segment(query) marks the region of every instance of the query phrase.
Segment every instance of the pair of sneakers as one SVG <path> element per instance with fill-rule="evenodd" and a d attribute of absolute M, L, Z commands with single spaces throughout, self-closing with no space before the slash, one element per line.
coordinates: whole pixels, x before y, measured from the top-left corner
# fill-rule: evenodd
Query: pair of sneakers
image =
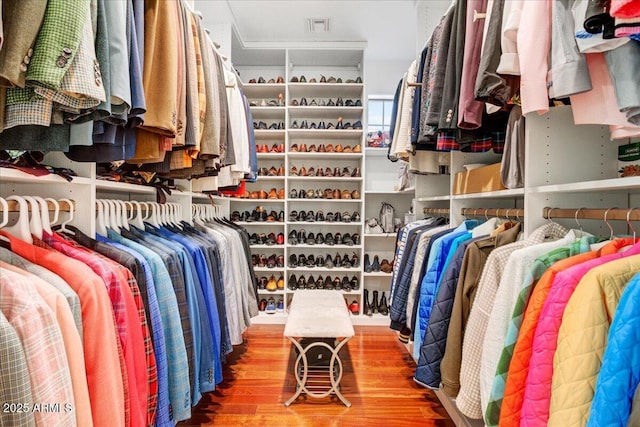
<path fill-rule="evenodd" d="M 282 298 L 279 298 L 277 302 L 272 296 L 268 299 L 262 299 L 259 303 L 259 311 L 263 311 L 267 314 L 284 313 L 284 303 Z"/>

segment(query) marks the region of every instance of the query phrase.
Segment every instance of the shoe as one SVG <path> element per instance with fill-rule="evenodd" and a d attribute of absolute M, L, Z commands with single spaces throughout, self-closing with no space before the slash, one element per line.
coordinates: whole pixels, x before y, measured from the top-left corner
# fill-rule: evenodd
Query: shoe
<path fill-rule="evenodd" d="M 315 263 L 316 267 L 323 267 L 325 263 L 324 257 L 320 255 L 317 258 L 316 256 L 316 261 Z"/>
<path fill-rule="evenodd" d="M 290 152 L 298 152 L 298 148 L 297 144 L 293 143 L 295 144 L 292 144 L 290 148 Z"/>
<path fill-rule="evenodd" d="M 356 153 L 361 153 L 362 151 L 361 145 L 359 144 L 357 144 L 357 145 L 353 147 L 353 152 Z"/>
<path fill-rule="evenodd" d="M 344 129 L 343 118 L 341 117 L 339 117 L 337 121 L 336 128 L 337 129 Z"/>
<path fill-rule="evenodd" d="M 355 81 L 355 83 L 361 84 L 362 83 L 362 79 L 361 77 L 357 77 Z"/>
<path fill-rule="evenodd" d="M 335 152 L 335 148 L 334 148 L 333 144 L 329 143 L 326 148 L 326 152 L 330 153 L 331 152 Z"/>
<path fill-rule="evenodd" d="M 268 314 L 275 314 L 276 312 L 276 305 L 275 301 L 273 297 L 270 297 L 268 300 L 265 311 Z"/>
<path fill-rule="evenodd" d="M 344 153 L 352 153 L 352 147 L 350 146 L 345 146 L 344 149 Z"/>
<path fill-rule="evenodd" d="M 333 192 L 333 198 L 336 199 L 340 199 L 342 198 L 342 194 L 339 189 L 334 189 Z"/>
<path fill-rule="evenodd" d="M 281 200 L 285 198 L 285 195 L 284 188 L 282 188 L 277 191 L 277 199 L 279 199 Z"/>
<path fill-rule="evenodd" d="M 291 254 L 289 260 L 289 267 L 292 268 L 296 268 L 298 265 L 298 260 L 296 255 L 295 254 Z"/>
<path fill-rule="evenodd" d="M 359 222 L 361 221 L 361 217 L 359 212 L 355 211 L 354 212 L 351 217 L 351 221 L 354 222 Z"/>
<path fill-rule="evenodd" d="M 358 303 L 356 300 L 352 300 L 354 301 L 348 306 L 349 311 L 354 315 L 359 315 L 360 311 L 360 308 Z"/>
<path fill-rule="evenodd" d="M 300 146 L 299 151 L 300 152 L 306 153 L 308 150 L 307 151 L 307 147 L 306 143 L 302 143 Z"/>
<path fill-rule="evenodd" d="M 307 268 L 311 268 L 315 267 L 316 261 L 315 256 L 312 254 L 310 254 L 307 258 L 306 266 Z"/>
<path fill-rule="evenodd" d="M 324 216 L 323 211 L 320 210 L 319 212 L 318 210 L 315 216 L 315 221 L 318 222 L 323 221 L 325 220 Z"/>
<path fill-rule="evenodd" d="M 306 192 L 306 197 L 307 199 L 311 199 L 315 198 L 315 191 L 312 189 L 308 189 Z M 313 221 L 313 217 L 311 218 L 307 217 L 307 221 Z"/>
<path fill-rule="evenodd" d="M 284 211 L 280 211 L 278 215 L 278 222 L 284 222 L 285 218 L 284 213 Z"/>
<path fill-rule="evenodd" d="M 258 284 L 258 289 L 262 290 L 266 290 L 267 282 L 268 284 L 268 279 L 264 276 L 262 276 L 259 281 Z"/>
<path fill-rule="evenodd" d="M 304 97 L 302 97 L 300 101 L 300 106 L 308 106 L 308 103 L 306 98 Z"/>
<path fill-rule="evenodd" d="M 301 122 L 300 129 L 307 129 L 309 128 L 308 123 L 306 120 L 304 120 Z"/>
<path fill-rule="evenodd" d="M 272 232 L 271 234 L 270 232 L 266 239 L 263 243 L 264 243 L 270 246 L 276 244 L 276 235 Z"/>
<path fill-rule="evenodd" d="M 379 291 L 375 290 L 371 293 L 373 294 L 373 299 L 371 305 L 371 310 L 373 314 L 379 313 L 378 312 L 378 292 Z"/>
<path fill-rule="evenodd" d="M 349 278 L 347 276 L 343 276 L 343 278 L 341 284 L 341 289 L 346 292 L 350 292 L 352 291 Z"/>
<path fill-rule="evenodd" d="M 298 260 L 297 267 L 305 267 L 307 263 L 307 259 L 305 255 L 304 254 L 300 254 L 302 255 L 298 256 Z"/>
<path fill-rule="evenodd" d="M 352 215 L 348 213 L 350 212 L 345 211 L 342 215 L 342 219 L 341 221 L 345 223 L 348 223 L 352 221 L 351 216 Z"/>
<path fill-rule="evenodd" d="M 335 245 L 335 240 L 332 234 L 333 233 L 327 233 L 325 237 L 324 238 L 325 244 L 331 246 Z"/>
<path fill-rule="evenodd" d="M 325 76 L 321 75 L 320 79 L 320 83 L 326 83 L 327 81 Z"/>
<path fill-rule="evenodd" d="M 314 245 L 316 244 L 315 237 L 313 233 L 309 233 L 305 241 L 303 242 L 307 245 Z"/>
<path fill-rule="evenodd" d="M 352 265 L 350 260 L 348 256 L 349 255 L 345 253 L 343 256 L 342 260 L 342 264 L 341 266 L 345 268 L 352 268 Z"/>
<path fill-rule="evenodd" d="M 290 190 L 289 198 L 292 199 L 298 198 L 298 194 L 297 190 L 293 189 Z"/>
<path fill-rule="evenodd" d="M 372 316 L 373 314 L 370 303 L 369 302 L 369 294 L 368 289 L 364 289 L 364 293 L 363 297 L 364 301 L 364 309 L 363 314 L 368 316 Z"/>
<path fill-rule="evenodd" d="M 267 300 L 263 298 L 263 299 L 260 300 L 259 305 L 259 311 L 265 311 L 267 306 Z"/>
<path fill-rule="evenodd" d="M 298 213 L 296 210 L 292 210 L 289 215 L 289 220 L 292 222 L 297 222 L 298 220 Z"/>
<path fill-rule="evenodd" d="M 351 261 L 351 266 L 355 268 L 359 267 L 359 258 L 356 252 L 355 254 L 355 251 L 352 257 L 350 263 Z"/>
<path fill-rule="evenodd" d="M 277 289 L 277 283 L 275 278 L 272 274 L 270 277 L 266 286 L 266 290 L 269 291 L 276 291 Z"/>
<path fill-rule="evenodd" d="M 276 244 L 279 245 L 283 245 L 284 243 L 284 235 L 283 233 L 279 233 L 276 238 Z"/>
<path fill-rule="evenodd" d="M 360 199 L 361 195 L 359 191 L 356 189 L 351 192 L 350 197 L 352 199 Z"/>
<path fill-rule="evenodd" d="M 298 232 L 297 237 L 297 242 L 300 244 L 304 244 L 307 238 L 306 233 L 307 232 L 303 229 L 302 229 Z"/>
<path fill-rule="evenodd" d="M 371 265 L 371 271 L 374 272 L 379 272 L 380 270 L 380 264 L 378 255 L 375 255 L 374 258 L 373 262 Z"/>
<path fill-rule="evenodd" d="M 335 150 L 336 153 L 340 153 L 344 152 L 344 148 L 341 144 L 337 144 L 339 145 L 336 145 Z"/>
<path fill-rule="evenodd" d="M 321 245 L 325 244 L 325 239 L 322 233 L 317 233 L 316 238 L 316 244 Z"/>
<path fill-rule="evenodd" d="M 310 167 L 307 173 L 307 176 L 311 177 L 315 177 L 316 175 L 316 171 L 314 167 L 312 167 L 314 166 Z M 314 149 L 315 150 L 315 145 L 312 145 L 312 146 Z M 311 151 L 311 146 L 310 148 L 310 152 L 315 152 L 313 151 Z"/>
<path fill-rule="evenodd" d="M 342 191 L 341 199 L 350 199 L 352 198 L 352 194 L 348 189 L 347 191 L 346 189 Z"/>
<path fill-rule="evenodd" d="M 290 128 L 293 129 L 299 129 L 299 126 L 296 120 L 295 119 L 292 123 Z"/>
<path fill-rule="evenodd" d="M 380 265 L 380 271 L 381 271 L 385 273 L 392 273 L 393 269 L 393 267 L 391 263 L 386 259 L 383 259 Z"/>
<path fill-rule="evenodd" d="M 355 167 L 352 173 L 351 172 L 351 177 L 361 177 L 361 171 L 360 167 Z"/>
<path fill-rule="evenodd" d="M 285 312 L 284 311 L 284 303 L 282 298 L 279 298 L 277 303 L 276 306 L 276 312 L 281 313 Z"/>
<path fill-rule="evenodd" d="M 341 244 L 349 246 L 353 246 L 353 241 L 349 233 L 345 233 L 343 237 L 342 236 Z"/>
<path fill-rule="evenodd" d="M 325 280 L 323 276 L 321 274 L 316 281 L 316 289 L 324 289 L 325 287 Z"/>
<path fill-rule="evenodd" d="M 300 289 L 306 289 L 306 280 L 304 276 L 302 276 L 298 279 L 297 288 Z"/>
<path fill-rule="evenodd" d="M 363 128 L 362 122 L 359 120 L 358 120 L 351 126 L 353 129 L 357 129 L 358 130 Z"/>
<path fill-rule="evenodd" d="M 278 255 L 277 260 L 277 267 L 282 268 L 284 267 L 284 255 L 280 254 L 282 255 Z"/>
<path fill-rule="evenodd" d="M 354 275 L 351 280 L 350 285 L 353 291 L 358 290 L 359 290 L 359 280 L 357 276 L 355 275 Z"/>
<path fill-rule="evenodd" d="M 290 81 L 290 82 L 294 83 L 298 83 L 299 81 L 298 77 L 297 76 L 293 76 Z"/>
<path fill-rule="evenodd" d="M 295 275 L 291 275 L 288 280 L 288 288 L 291 290 L 296 290 L 297 288 L 297 279 Z"/>
<path fill-rule="evenodd" d="M 335 221 L 338 222 L 342 222 L 342 214 L 340 212 L 336 212 L 335 215 Z"/>
<path fill-rule="evenodd" d="M 382 293 L 378 308 L 378 312 L 382 315 L 387 316 L 389 313 L 389 307 L 388 305 L 386 296 L 384 290 Z"/>
<path fill-rule="evenodd" d="M 289 234 L 288 239 L 288 244 L 293 245 L 299 244 L 298 243 L 297 234 L 296 230 L 292 230 Z"/>
<path fill-rule="evenodd" d="M 276 83 L 280 84 L 284 83 L 284 77 L 282 76 L 278 76 L 276 82 Z"/>
<path fill-rule="evenodd" d="M 306 83 L 307 81 L 304 75 L 303 74 L 300 78 L 300 83 Z"/>
<path fill-rule="evenodd" d="M 319 189 L 316 189 L 315 192 L 315 198 L 323 198 L 323 191 Z"/>
<path fill-rule="evenodd" d="M 326 258 L 325 259 L 324 267 L 330 269 L 334 267 L 334 263 L 330 254 L 327 254 Z"/>
<path fill-rule="evenodd" d="M 277 281 L 277 289 L 279 290 L 283 290 L 285 285 L 284 284 L 284 278 L 281 274 Z"/>
<path fill-rule="evenodd" d="M 315 144 L 311 144 L 309 147 L 309 151 L 310 153 L 315 152 L 317 152 L 317 148 Z M 312 123 L 312 125 L 311 129 L 315 129 L 315 123 Z"/>
<path fill-rule="evenodd" d="M 333 289 L 337 290 L 341 290 L 342 286 L 340 278 L 337 275 L 332 282 L 333 288 Z"/>
<path fill-rule="evenodd" d="M 314 278 L 313 275 L 310 275 L 308 280 L 307 282 L 306 289 L 316 289 L 316 283 Z"/>
<path fill-rule="evenodd" d="M 330 276 L 328 276 L 325 278 L 324 285 L 324 289 L 332 290 L 333 288 L 333 283 Z"/>
<path fill-rule="evenodd" d="M 361 243 L 360 238 L 360 237 L 359 233 L 354 233 L 351 237 L 352 240 L 354 245 L 359 245 Z"/>
<path fill-rule="evenodd" d="M 335 77 L 331 76 L 327 79 L 327 83 L 336 83 L 336 81 L 337 81 Z"/>
<path fill-rule="evenodd" d="M 367 274 L 368 273 L 372 272 L 372 267 L 370 261 L 369 254 L 365 254 L 364 259 L 364 270 Z"/>
<path fill-rule="evenodd" d="M 257 82 L 260 83 L 266 83 L 265 79 L 261 76 L 259 77 Z"/>

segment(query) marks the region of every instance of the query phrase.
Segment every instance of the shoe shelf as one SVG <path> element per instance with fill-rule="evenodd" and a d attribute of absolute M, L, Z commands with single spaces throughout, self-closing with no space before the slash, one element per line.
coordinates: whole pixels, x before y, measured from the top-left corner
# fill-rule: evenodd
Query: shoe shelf
<path fill-rule="evenodd" d="M 277 84 L 261 83 L 252 84 L 245 84 L 242 89 L 244 93 L 248 99 L 276 99 L 281 92 L 284 96 L 286 89 L 286 85 L 283 83 Z"/>
<path fill-rule="evenodd" d="M 285 138 L 285 134 L 286 134 L 285 130 L 261 129 L 255 129 L 254 134 L 257 140 L 279 140 L 283 141 Z"/>
<path fill-rule="evenodd" d="M 479 193 L 475 193 L 455 195 L 450 196 L 451 200 L 481 199 L 490 198 L 510 198 L 516 196 L 524 196 L 524 188 L 517 188 L 515 189 L 511 189 Z"/>
<path fill-rule="evenodd" d="M 362 274 L 366 277 L 392 277 L 392 273 L 386 273 L 381 271 L 379 272 L 365 272 Z"/>
<path fill-rule="evenodd" d="M 321 176 L 288 176 L 289 181 L 332 181 L 361 182 L 363 177 L 343 177 Z"/>
<path fill-rule="evenodd" d="M 360 294 L 360 290 L 345 291 L 341 289 L 332 289 L 333 291 L 338 292 L 345 295 L 358 295 Z M 304 292 L 311 289 L 294 289 L 296 290 L 287 289 L 286 293 L 291 294 L 298 292 Z"/>
<path fill-rule="evenodd" d="M 277 249 L 283 249 L 284 247 L 284 245 L 280 244 L 266 245 L 268 244 L 252 244 L 251 243 L 250 248 L 261 249 L 266 249 L 270 248 Z"/>
<path fill-rule="evenodd" d="M 357 273 L 361 271 L 361 267 L 350 267 L 352 268 L 344 267 L 335 267 L 331 268 L 323 267 L 308 267 L 288 267 L 288 271 L 296 271 L 321 272 L 325 273 L 338 272 L 350 272 Z"/>
<path fill-rule="evenodd" d="M 597 192 L 606 191 L 608 192 L 617 191 L 626 193 L 631 191 L 636 193 L 640 191 L 640 177 L 625 177 L 623 178 L 618 178 L 606 179 L 554 185 L 547 185 L 531 188 L 527 191 L 531 193 L 555 193 L 578 192 Z"/>
<path fill-rule="evenodd" d="M 327 98 L 332 97 L 341 96 L 345 99 L 355 99 L 363 96 L 364 86 L 362 83 L 288 83 L 289 93 L 290 98 L 311 97 L 321 98 L 323 97 Z"/>
<path fill-rule="evenodd" d="M 288 224 L 294 226 L 298 226 L 302 227 L 307 226 L 331 226 L 329 227 L 338 226 L 356 226 L 360 227 L 362 224 L 362 222 L 341 222 L 319 221 L 312 221 L 308 222 L 304 221 L 298 221 L 294 222 L 289 220 Z M 292 200 L 307 200 L 305 199 L 289 199 Z"/>
<path fill-rule="evenodd" d="M 396 238 L 398 234 L 394 233 L 365 233 L 364 235 L 365 237 L 380 238 Z"/>
<path fill-rule="evenodd" d="M 340 244 L 341 245 L 314 244 L 316 245 L 300 244 L 293 245 L 291 244 L 287 244 L 287 247 L 291 248 L 314 249 L 361 249 L 363 245 L 346 245 Z"/>
<path fill-rule="evenodd" d="M 250 222 L 244 221 L 238 221 L 234 222 L 236 225 L 245 226 L 284 226 L 286 222 L 272 221 L 248 221 Z"/>
<path fill-rule="evenodd" d="M 286 177 L 284 176 L 259 176 L 258 175 L 257 180 L 258 183 L 262 181 L 282 181 L 286 179 Z"/>
<path fill-rule="evenodd" d="M 263 311 L 260 311 L 257 317 L 251 319 L 252 324 L 282 324 L 286 323 L 287 315 L 285 312 L 267 313 Z"/>
<path fill-rule="evenodd" d="M 363 107 L 347 106 L 289 106 L 290 118 L 321 119 L 325 119 L 328 117 L 343 117 L 343 119 L 352 119 L 361 120 L 363 111 Z"/>
<path fill-rule="evenodd" d="M 284 159 L 285 157 L 285 153 L 279 153 L 275 152 L 263 153 L 258 152 L 257 154 L 257 158 L 258 160 L 279 159 Z"/>
<path fill-rule="evenodd" d="M 289 159 L 325 159 L 338 160 L 359 159 L 362 157 L 362 153 L 347 153 L 325 152 L 289 152 L 288 155 Z"/>
<path fill-rule="evenodd" d="M 261 295 L 275 295 L 284 296 L 285 292 L 282 288 L 282 290 L 271 291 L 264 289 L 258 289 L 258 294 Z"/>
<path fill-rule="evenodd" d="M 419 197 L 414 199 L 418 202 L 443 201 L 447 201 L 451 200 L 452 196 L 448 195 L 443 195 L 441 196 L 435 196 Z"/>
<path fill-rule="evenodd" d="M 291 202 L 298 202 L 298 201 L 306 203 L 311 202 L 318 203 L 316 202 L 333 203 L 358 203 L 362 201 L 362 199 L 332 199 L 316 198 L 312 199 L 302 198 L 289 198 L 288 201 Z M 257 200 L 256 198 L 252 200 Z"/>
<path fill-rule="evenodd" d="M 410 195 L 414 193 L 415 191 L 415 187 L 409 187 L 401 191 L 395 190 L 365 190 L 365 194 L 371 194 L 392 195 L 397 195 L 406 194 Z"/>
<path fill-rule="evenodd" d="M 285 199 L 263 199 L 241 198 L 237 198 L 229 197 L 231 198 L 227 198 L 233 202 L 247 202 L 256 203 L 260 202 L 265 203 L 284 203 Z"/>
<path fill-rule="evenodd" d="M 333 129 L 288 129 L 289 136 L 298 138 L 321 138 L 329 140 L 343 140 L 349 138 L 353 139 L 356 138 L 361 138 L 363 134 L 363 130 L 361 129 L 353 130 L 355 129 L 339 129 L 341 130 Z M 281 132 L 272 130 L 271 132 Z M 263 130 L 262 130 L 262 132 L 268 132 Z"/>
<path fill-rule="evenodd" d="M 254 272 L 268 273 L 271 272 L 282 272 L 286 269 L 283 267 L 274 267 L 276 268 L 260 267 L 254 266 Z"/>

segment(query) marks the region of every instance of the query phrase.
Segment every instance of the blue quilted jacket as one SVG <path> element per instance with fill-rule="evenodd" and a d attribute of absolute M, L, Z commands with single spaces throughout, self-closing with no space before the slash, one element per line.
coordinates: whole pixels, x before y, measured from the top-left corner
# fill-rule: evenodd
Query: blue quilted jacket
<path fill-rule="evenodd" d="M 635 391 L 640 381 L 640 312 L 637 307 L 640 302 L 640 273 L 635 275 L 626 287 L 617 306 L 609 332 L 606 349 L 604 353 L 601 369 L 596 382 L 595 391 L 589 414 L 588 427 L 605 426 L 626 426 L 630 415 Z"/>
<path fill-rule="evenodd" d="M 457 249 L 443 275 L 437 295 L 432 308 L 423 343 L 421 347 L 419 359 L 415 374 L 414 380 L 427 387 L 437 389 L 441 381 L 440 364 L 444 355 L 450 319 L 459 276 L 467 245 L 480 238 L 465 241 Z"/>

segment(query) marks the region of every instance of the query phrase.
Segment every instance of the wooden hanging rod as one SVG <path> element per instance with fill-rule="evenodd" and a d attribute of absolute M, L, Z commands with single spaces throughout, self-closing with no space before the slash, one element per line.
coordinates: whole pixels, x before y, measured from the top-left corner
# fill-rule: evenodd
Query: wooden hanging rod
<path fill-rule="evenodd" d="M 423 214 L 442 215 L 449 215 L 450 213 L 450 209 L 448 208 L 427 208 L 429 207 L 423 208 Z"/>
<path fill-rule="evenodd" d="M 9 212 L 20 212 L 20 206 L 18 202 L 14 200 L 7 200 L 8 205 L 9 209 Z M 61 212 L 69 212 L 75 209 L 67 202 L 63 201 L 57 201 Z M 47 201 L 48 211 L 55 211 L 55 206 L 53 202 Z M 27 202 L 27 206 L 31 209 L 31 204 Z"/>
<path fill-rule="evenodd" d="M 543 218 L 548 219 L 554 218 L 589 219 L 604 220 L 606 215 L 606 220 L 621 220 L 640 221 L 640 208 L 596 208 L 590 209 L 584 208 L 574 209 L 545 207 L 543 210 Z"/>
<path fill-rule="evenodd" d="M 522 218 L 526 215 L 524 209 L 510 208 L 488 208 L 490 209 L 480 208 L 476 209 L 472 208 L 461 208 L 461 215 L 466 216 L 496 217 L 511 218 Z"/>
<path fill-rule="evenodd" d="M 409 87 L 422 87 L 422 83 L 420 83 L 408 82 L 407 85 Z"/>

